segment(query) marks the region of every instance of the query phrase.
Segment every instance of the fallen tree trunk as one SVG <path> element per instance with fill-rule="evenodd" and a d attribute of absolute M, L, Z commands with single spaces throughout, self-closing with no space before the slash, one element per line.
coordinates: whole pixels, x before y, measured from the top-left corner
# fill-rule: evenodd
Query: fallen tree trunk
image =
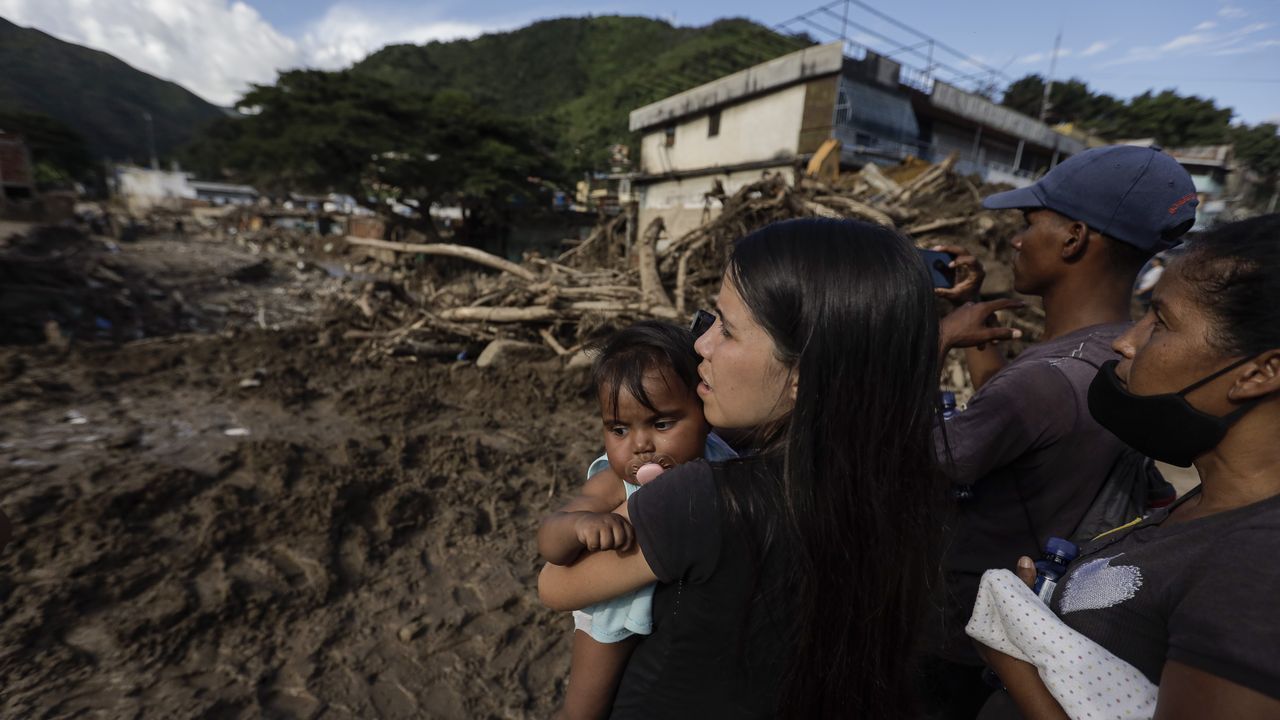
<path fill-rule="evenodd" d="M 658 238 L 664 229 L 664 223 L 661 217 L 656 217 L 643 234 L 637 249 L 637 260 L 641 290 L 641 294 L 645 301 L 654 305 L 671 307 L 672 304 L 663 287 L 657 265 L 656 248 Z"/>
<path fill-rule="evenodd" d="M 909 235 L 915 235 L 968 223 L 972 219 L 966 216 L 941 219 L 923 223 L 906 228 L 904 232 Z"/>
<path fill-rule="evenodd" d="M 814 198 L 815 201 L 829 207 L 837 208 L 851 214 L 859 216 L 886 227 L 895 228 L 895 222 L 888 214 L 871 206 L 849 198 L 830 195 L 821 195 Z"/>
<path fill-rule="evenodd" d="M 451 244 L 434 243 L 428 244 L 405 243 L 350 236 L 346 236 L 346 240 L 349 244 L 401 252 L 453 257 L 463 259 L 509 273 L 528 281 L 534 281 L 536 277 L 533 272 L 512 262 L 475 248 Z"/>
<path fill-rule="evenodd" d="M 448 321 L 508 323 L 550 321 L 558 318 L 562 315 L 551 307 L 541 306 L 528 307 L 465 307 L 448 309 L 439 313 L 441 319 Z"/>

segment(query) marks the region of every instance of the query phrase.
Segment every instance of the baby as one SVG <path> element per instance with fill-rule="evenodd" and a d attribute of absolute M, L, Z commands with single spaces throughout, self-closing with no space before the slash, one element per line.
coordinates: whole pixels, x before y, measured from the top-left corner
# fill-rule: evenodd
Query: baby
<path fill-rule="evenodd" d="M 538 532 L 538 550 L 548 563 L 571 565 L 583 551 L 628 550 L 635 539 L 629 521 L 613 512 L 644 483 L 676 465 L 704 456 L 710 461 L 736 457 L 735 452 L 709 429 L 697 392 L 699 358 L 693 349 L 693 333 L 663 322 L 644 321 L 618 332 L 597 348 L 592 374 L 601 409 L 606 453 L 591 464 L 581 493 L 543 521 Z M 577 719 L 607 716 L 621 676 L 639 635 L 650 634 L 653 585 L 576 613 L 570 677 L 561 717 Z"/>

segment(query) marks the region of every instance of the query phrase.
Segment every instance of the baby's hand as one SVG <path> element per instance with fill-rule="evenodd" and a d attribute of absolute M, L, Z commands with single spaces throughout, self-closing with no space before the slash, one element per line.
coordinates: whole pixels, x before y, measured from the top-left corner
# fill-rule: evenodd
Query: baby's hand
<path fill-rule="evenodd" d="M 589 551 L 608 550 L 624 551 L 630 549 L 634 539 L 634 530 L 629 521 L 620 515 L 611 512 L 601 513 L 582 512 L 574 524 L 578 541 Z"/>

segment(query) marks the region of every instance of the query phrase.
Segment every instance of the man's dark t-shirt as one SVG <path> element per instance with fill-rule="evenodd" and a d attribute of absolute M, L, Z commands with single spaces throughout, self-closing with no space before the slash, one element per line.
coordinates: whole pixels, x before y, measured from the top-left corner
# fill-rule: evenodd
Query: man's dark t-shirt
<path fill-rule="evenodd" d="M 934 435 L 944 469 L 955 483 L 972 485 L 974 498 L 958 501 L 948 528 L 943 562 L 947 594 L 944 603 L 943 639 L 936 644 L 938 655 L 954 662 L 977 665 L 981 663 L 963 629 L 971 613 L 981 574 L 990 568 L 1012 568 L 1020 555 L 1038 557 L 1049 536 L 1069 537 L 1100 490 L 1109 470 L 1126 447 L 1113 435 L 1095 422 L 1088 411 L 1087 392 L 1100 364 L 1117 357 L 1110 344 L 1130 326 L 1123 323 L 1089 327 L 1030 347 L 994 376 L 973 396 L 966 409 L 947 421 Z"/>
<path fill-rule="evenodd" d="M 615 700 L 612 718 L 767 718 L 776 715 L 776 697 L 785 662 L 786 630 L 792 613 L 781 593 L 768 593 L 768 579 L 784 576 L 783 554 L 775 549 L 764 556 L 757 589 L 747 536 L 730 528 L 717 483 L 734 481 L 758 460 L 743 460 L 712 466 L 701 459 L 672 469 L 634 493 L 627 504 L 640 549 L 659 581 L 653 600 L 653 633 L 642 641 L 630 659 Z M 758 590 L 767 594 L 763 603 Z"/>

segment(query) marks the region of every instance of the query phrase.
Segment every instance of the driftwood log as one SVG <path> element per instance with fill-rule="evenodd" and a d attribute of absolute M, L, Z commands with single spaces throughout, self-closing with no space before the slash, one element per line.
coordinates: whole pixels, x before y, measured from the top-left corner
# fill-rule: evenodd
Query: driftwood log
<path fill-rule="evenodd" d="M 478 249 L 454 244 L 434 243 L 425 244 L 396 242 L 351 236 L 346 236 L 346 241 L 352 245 L 369 247 L 400 252 L 453 257 L 467 260 L 475 263 L 506 272 L 528 281 L 537 279 L 532 271 L 517 264 Z"/>

